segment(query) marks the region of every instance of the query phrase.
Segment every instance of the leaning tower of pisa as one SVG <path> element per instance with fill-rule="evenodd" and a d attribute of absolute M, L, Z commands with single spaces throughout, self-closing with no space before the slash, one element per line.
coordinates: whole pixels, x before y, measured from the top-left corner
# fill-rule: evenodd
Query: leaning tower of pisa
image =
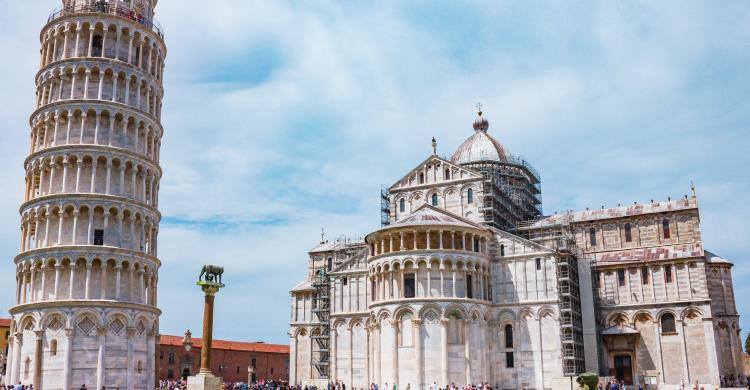
<path fill-rule="evenodd" d="M 15 258 L 17 285 L 15 306 L 10 310 L 12 325 L 6 383 L 33 384 L 36 389 L 73 389 L 85 384 L 89 388 L 153 389 L 155 380 L 155 352 L 158 341 L 157 281 L 160 262 L 156 255 L 159 220 L 158 195 L 161 176 L 159 154 L 163 132 L 160 119 L 165 48 L 162 31 L 153 17 L 157 0 L 64 0 L 61 8 L 51 14 L 41 32 L 40 69 L 36 76 L 36 106 L 30 118 L 30 150 L 24 163 L 26 179 L 21 215 L 20 254 Z"/>

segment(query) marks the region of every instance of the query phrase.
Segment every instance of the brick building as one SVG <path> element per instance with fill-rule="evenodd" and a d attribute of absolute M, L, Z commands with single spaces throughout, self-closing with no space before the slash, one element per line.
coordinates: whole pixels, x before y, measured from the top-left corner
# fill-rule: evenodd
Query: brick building
<path fill-rule="evenodd" d="M 10 327 L 11 323 L 10 319 L 6 319 L 0 318 L 0 377 L 4 377 L 6 372 L 6 368 L 8 348 L 8 342 L 10 334 Z"/>
<path fill-rule="evenodd" d="M 273 344 L 219 340 L 213 340 L 212 363 L 213 374 L 222 377 L 225 382 L 246 382 L 252 374 L 252 381 L 271 380 L 288 380 L 289 368 L 289 346 Z M 195 375 L 200 367 L 200 358 L 202 343 L 201 338 L 192 338 L 189 331 L 183 336 L 162 335 L 160 339 L 157 374 L 158 380 L 180 379 L 189 375 Z"/>

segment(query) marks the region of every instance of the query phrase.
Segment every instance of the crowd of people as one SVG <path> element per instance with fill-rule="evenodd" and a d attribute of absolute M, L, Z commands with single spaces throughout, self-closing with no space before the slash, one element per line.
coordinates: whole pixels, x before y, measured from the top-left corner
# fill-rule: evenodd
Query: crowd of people
<path fill-rule="evenodd" d="M 241 382 L 225 382 L 221 385 L 223 390 L 292 390 L 285 381 L 267 381 L 263 380 L 256 383 L 248 385 L 247 383 Z M 158 383 L 157 390 L 182 390 L 187 389 L 187 382 L 183 380 L 163 380 Z"/>

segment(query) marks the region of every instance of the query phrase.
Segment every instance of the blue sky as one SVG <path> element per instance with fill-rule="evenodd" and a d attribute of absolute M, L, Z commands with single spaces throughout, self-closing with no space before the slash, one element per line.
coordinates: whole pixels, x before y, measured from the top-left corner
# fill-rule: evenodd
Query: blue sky
<path fill-rule="evenodd" d="M 514 2 L 494 1 L 324 2 L 305 2 L 161 0 L 156 12 L 169 45 L 165 74 L 163 165 L 160 205 L 164 216 L 160 231 L 160 298 L 162 334 L 180 334 L 187 329 L 200 333 L 202 296 L 193 284 L 202 263 L 224 264 L 228 286 L 218 297 L 215 337 L 285 343 L 290 304 L 288 290 L 306 275 L 307 250 L 318 241 L 321 226 L 333 237 L 360 237 L 379 225 L 379 188 L 400 178 L 431 152 L 430 138 L 437 137 L 439 154 L 449 155 L 471 132 L 475 103 L 482 101 L 491 131 L 512 153 L 526 157 L 541 172 L 545 212 L 590 208 L 684 196 L 695 180 L 701 207 L 702 233 L 708 249 L 734 262 L 735 291 L 744 329 L 750 329 L 750 308 L 743 299 L 750 294 L 746 240 L 750 235 L 749 168 L 750 126 L 750 3 L 725 1 L 718 8 L 714 2 Z M 34 106 L 34 76 L 38 68 L 39 32 L 49 12 L 60 4 L 60 0 L 0 1 L 4 12 L 0 16 L 0 74 L 4 75 L 0 97 L 0 150 L 7 164 L 0 177 L 6 188 L 0 195 L 0 281 L 7 289 L 0 297 L 0 315 L 6 315 L 13 298 L 13 257 L 17 254 L 24 157 L 28 149 L 28 117 Z"/>

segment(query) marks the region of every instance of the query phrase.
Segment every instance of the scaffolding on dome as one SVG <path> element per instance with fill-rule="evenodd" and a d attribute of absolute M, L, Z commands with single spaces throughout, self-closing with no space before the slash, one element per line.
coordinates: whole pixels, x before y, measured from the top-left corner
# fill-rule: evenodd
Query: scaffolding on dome
<path fill-rule="evenodd" d="M 480 172 L 484 177 L 483 188 L 484 197 L 479 208 L 484 223 L 502 229 L 511 229 L 519 223 L 525 221 L 532 220 L 542 215 L 541 180 L 538 172 L 524 159 L 509 155 L 505 161 L 487 160 L 468 163 L 462 165 Z"/>

